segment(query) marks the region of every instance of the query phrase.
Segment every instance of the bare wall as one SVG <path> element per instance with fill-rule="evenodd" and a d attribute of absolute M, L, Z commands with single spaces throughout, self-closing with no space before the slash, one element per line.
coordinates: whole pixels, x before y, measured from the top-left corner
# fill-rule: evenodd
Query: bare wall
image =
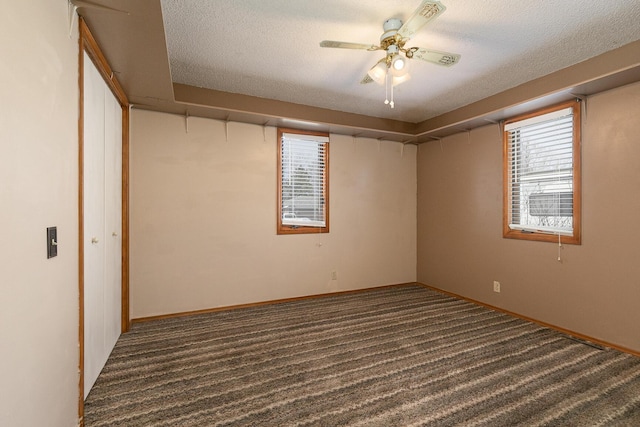
<path fill-rule="evenodd" d="M 418 158 L 418 281 L 442 289 L 635 351 L 640 351 L 640 227 L 636 226 L 640 210 L 640 166 L 640 82 L 589 97 L 583 116 L 582 159 L 583 164 L 582 229 L 582 245 L 564 245 L 561 252 L 562 262 L 558 262 L 558 244 L 502 239 L 502 160 L 501 137 L 498 125 L 491 125 L 419 146 Z M 493 280 L 501 281 L 501 293 L 493 293 Z"/>
<path fill-rule="evenodd" d="M 276 235 L 276 128 L 208 119 L 134 110 L 132 119 L 131 166 L 131 314 L 134 318 L 416 281 L 416 147 L 390 142 L 331 135 L 330 150 L 330 233 L 310 235 Z M 331 280 L 331 271 L 337 272 L 337 280 Z"/>
<path fill-rule="evenodd" d="M 66 1 L 33 0 L 28 1 L 4 2 L 0 19 L 0 181 L 0 274 L 0 426 L 26 426 L 72 427 L 77 425 L 79 376 L 78 321 L 78 41 L 76 28 L 69 36 L 68 6 Z M 59 246 L 57 258 L 47 259 L 46 229 L 57 225 Z"/>

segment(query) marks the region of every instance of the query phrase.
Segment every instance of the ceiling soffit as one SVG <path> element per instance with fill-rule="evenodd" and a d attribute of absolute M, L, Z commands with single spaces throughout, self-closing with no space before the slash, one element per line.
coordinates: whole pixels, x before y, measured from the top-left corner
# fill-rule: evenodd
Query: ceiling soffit
<path fill-rule="evenodd" d="M 640 41 L 636 41 L 587 60 L 464 106 L 417 123 L 364 115 L 246 95 L 196 87 L 172 82 L 160 1 L 154 0 L 132 2 L 125 0 L 101 0 L 93 3 L 127 11 L 129 15 L 86 7 L 79 8 L 79 14 L 84 17 L 134 108 L 273 126 L 284 125 L 410 143 L 419 143 L 498 121 L 520 112 L 542 107 L 577 96 L 586 96 L 605 90 L 640 81 Z"/>

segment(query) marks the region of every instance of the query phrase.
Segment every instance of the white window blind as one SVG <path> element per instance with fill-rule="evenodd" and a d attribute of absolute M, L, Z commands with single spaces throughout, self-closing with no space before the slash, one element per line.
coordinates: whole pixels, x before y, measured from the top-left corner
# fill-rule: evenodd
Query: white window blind
<path fill-rule="evenodd" d="M 325 197 L 326 149 L 329 137 L 288 133 L 283 133 L 281 144 L 281 175 L 282 201 L 281 210 L 283 226 L 326 227 Z"/>
<path fill-rule="evenodd" d="M 509 228 L 513 230 L 569 235 L 573 235 L 573 177 L 574 169 L 573 108 L 565 108 L 542 115 L 506 124 L 509 170 L 508 182 L 509 202 Z"/>

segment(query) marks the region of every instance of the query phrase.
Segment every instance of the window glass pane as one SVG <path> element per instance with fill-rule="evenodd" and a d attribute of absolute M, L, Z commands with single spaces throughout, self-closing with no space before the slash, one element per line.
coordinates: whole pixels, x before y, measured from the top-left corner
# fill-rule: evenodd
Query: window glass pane
<path fill-rule="evenodd" d="M 512 171 L 511 194 L 512 205 L 511 220 L 512 227 L 521 226 L 536 228 L 542 230 L 572 233 L 573 143 L 572 115 L 568 115 L 539 123 L 521 127 L 517 127 L 509 132 Z"/>
<path fill-rule="evenodd" d="M 328 135 L 311 133 L 295 133 L 295 131 L 285 131 L 279 130 L 279 198 L 280 199 L 278 233 L 328 232 L 327 184 L 328 180 L 327 168 L 328 162 Z"/>
<path fill-rule="evenodd" d="M 282 143 L 282 224 L 293 225 L 324 226 L 324 198 L 323 193 L 324 177 L 324 143 L 318 143 L 311 141 L 288 138 L 284 137 Z"/>

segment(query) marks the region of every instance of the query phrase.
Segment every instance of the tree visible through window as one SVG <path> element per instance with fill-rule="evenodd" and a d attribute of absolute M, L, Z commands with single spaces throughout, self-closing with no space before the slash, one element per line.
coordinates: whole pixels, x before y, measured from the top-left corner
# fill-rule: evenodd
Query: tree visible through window
<path fill-rule="evenodd" d="M 553 241 L 560 239 L 566 243 L 580 244 L 580 113 L 579 102 L 572 101 L 542 111 L 514 118 L 505 122 L 504 135 L 504 237 L 532 240 Z"/>
<path fill-rule="evenodd" d="M 328 145 L 329 137 L 328 133 L 323 133 L 285 129 L 278 129 L 278 219 L 277 230 L 278 234 L 322 233 L 329 231 L 328 210 Z"/>

